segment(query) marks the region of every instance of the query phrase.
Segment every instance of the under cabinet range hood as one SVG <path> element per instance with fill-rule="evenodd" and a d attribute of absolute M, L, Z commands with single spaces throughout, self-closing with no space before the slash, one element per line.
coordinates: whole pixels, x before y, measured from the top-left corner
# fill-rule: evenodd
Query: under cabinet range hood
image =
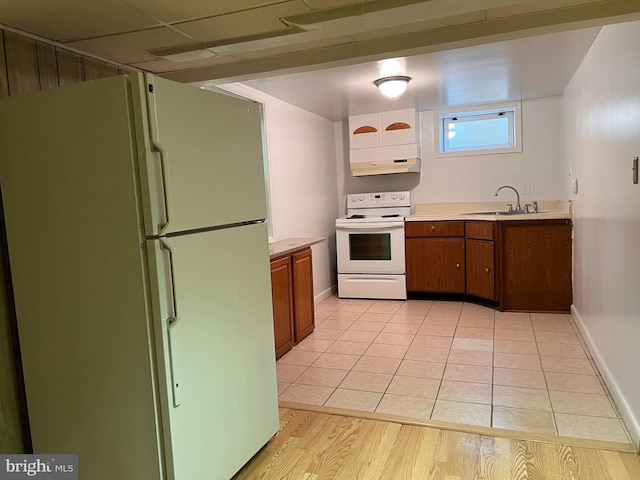
<path fill-rule="evenodd" d="M 362 149 L 350 152 L 350 164 L 352 176 L 365 176 L 404 173 L 420 172 L 420 159 L 415 148 L 404 157 L 393 158 L 395 153 L 401 153 L 403 149 L 383 147 L 372 149 Z"/>
<path fill-rule="evenodd" d="M 420 172 L 420 161 L 419 148 L 420 144 L 419 127 L 419 119 L 415 109 L 404 109 L 384 113 L 353 116 L 349 118 L 350 169 L 353 176 L 362 176 Z"/>

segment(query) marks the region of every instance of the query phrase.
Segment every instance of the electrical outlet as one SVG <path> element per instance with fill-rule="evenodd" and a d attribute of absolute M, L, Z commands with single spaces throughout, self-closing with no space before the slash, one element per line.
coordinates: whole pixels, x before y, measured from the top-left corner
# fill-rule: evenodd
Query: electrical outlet
<path fill-rule="evenodd" d="M 531 186 L 530 182 L 523 182 L 521 186 L 521 191 L 523 195 L 526 195 L 531 194 Z"/>

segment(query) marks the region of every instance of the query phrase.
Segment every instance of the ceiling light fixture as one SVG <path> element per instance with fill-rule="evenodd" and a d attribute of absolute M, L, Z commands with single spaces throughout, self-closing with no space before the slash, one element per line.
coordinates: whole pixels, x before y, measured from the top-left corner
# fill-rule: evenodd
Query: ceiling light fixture
<path fill-rule="evenodd" d="M 407 76 L 389 76 L 391 77 L 386 77 L 375 80 L 374 83 L 379 89 L 382 94 L 390 98 L 396 98 L 405 92 L 406 89 L 411 78 Z"/>

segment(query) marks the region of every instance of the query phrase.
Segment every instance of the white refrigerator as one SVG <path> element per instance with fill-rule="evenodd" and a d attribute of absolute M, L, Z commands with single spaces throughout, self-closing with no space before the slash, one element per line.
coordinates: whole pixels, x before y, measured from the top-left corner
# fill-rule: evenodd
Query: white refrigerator
<path fill-rule="evenodd" d="M 80 480 L 229 480 L 278 430 L 277 400 L 263 158 L 260 107 L 255 103 L 138 73 L 73 85 L 0 100 L 0 181 L 33 452 L 47 454 L 78 454 Z"/>

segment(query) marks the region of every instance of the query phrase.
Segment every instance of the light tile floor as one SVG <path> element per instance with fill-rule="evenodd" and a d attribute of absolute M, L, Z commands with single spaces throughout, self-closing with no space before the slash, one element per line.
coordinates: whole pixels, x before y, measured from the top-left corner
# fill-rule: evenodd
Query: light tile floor
<path fill-rule="evenodd" d="M 470 303 L 447 301 L 413 300 L 404 301 L 345 299 L 331 297 L 316 305 L 316 330 L 277 361 L 279 395 L 282 400 L 523 431 L 628 443 L 629 439 L 621 419 L 571 315 L 560 314 L 504 313 Z"/>

